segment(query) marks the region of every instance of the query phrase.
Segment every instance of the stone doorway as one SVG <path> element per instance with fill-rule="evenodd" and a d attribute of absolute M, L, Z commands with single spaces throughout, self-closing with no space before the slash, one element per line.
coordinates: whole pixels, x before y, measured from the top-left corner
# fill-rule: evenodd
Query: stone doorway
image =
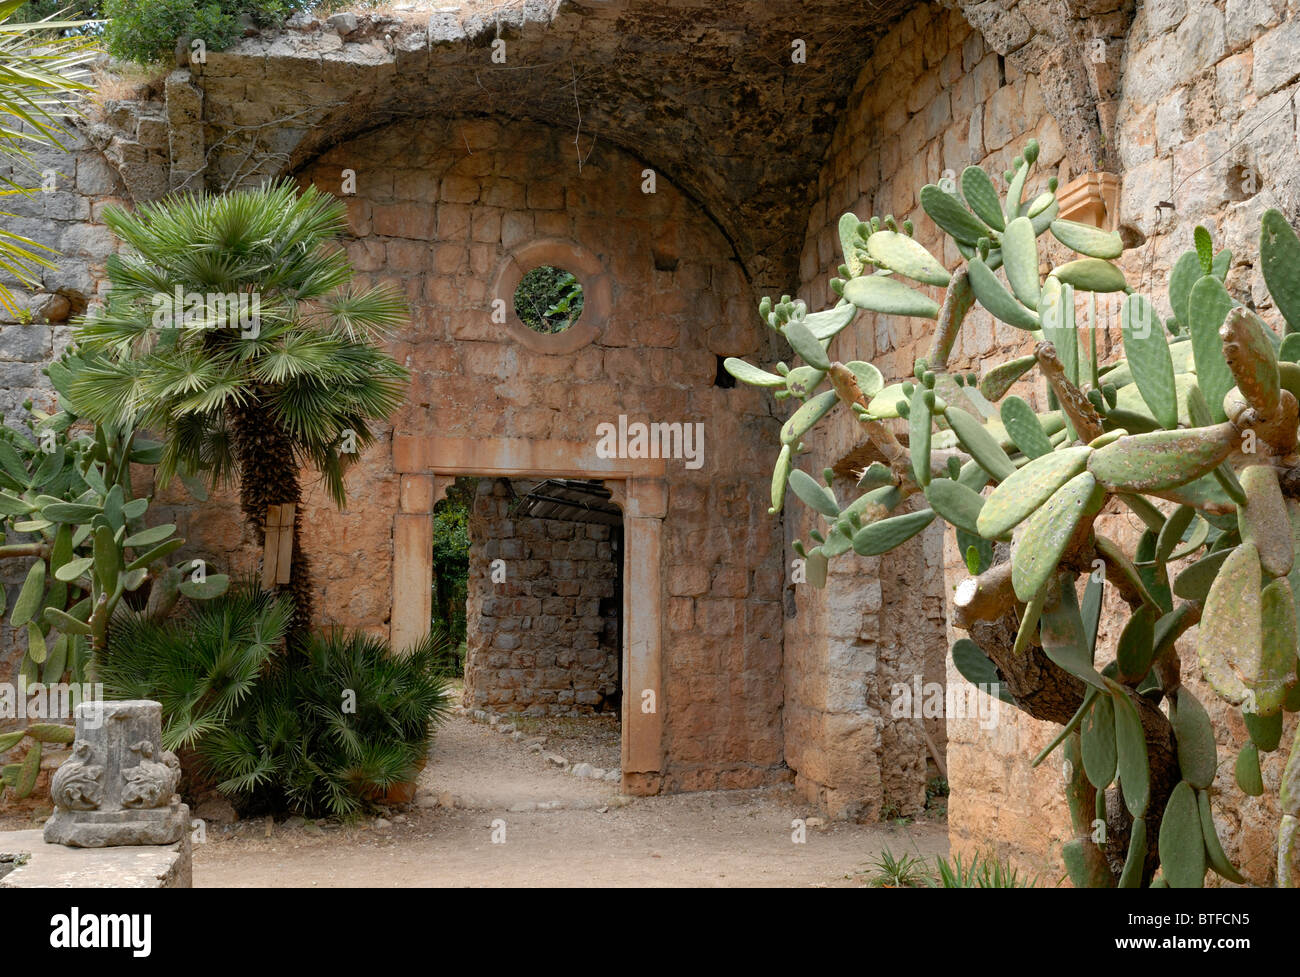
<path fill-rule="evenodd" d="M 391 638 L 394 648 L 403 649 L 427 632 L 431 615 L 432 577 L 432 513 L 435 505 L 458 476 L 473 475 L 489 482 L 498 479 L 528 479 L 534 483 L 576 480 L 600 484 L 622 517 L 623 543 L 621 556 L 622 596 L 619 658 L 621 663 L 619 715 L 621 720 L 622 791 L 631 794 L 657 793 L 663 767 L 661 662 L 662 590 L 661 537 L 667 502 L 662 459 L 600 459 L 593 443 L 552 441 L 544 444 L 518 439 L 465 439 L 395 435 L 394 466 L 400 475 L 399 511 L 395 514 Z"/>
<path fill-rule="evenodd" d="M 510 717 L 613 717 L 616 725 L 622 699 L 623 519 L 608 490 L 598 481 L 566 479 L 512 479 L 501 477 L 476 479 L 468 514 L 468 573 L 465 600 L 465 706 L 492 710 Z M 610 723 L 587 724 L 609 729 Z M 456 482 L 463 492 L 465 478 Z"/>

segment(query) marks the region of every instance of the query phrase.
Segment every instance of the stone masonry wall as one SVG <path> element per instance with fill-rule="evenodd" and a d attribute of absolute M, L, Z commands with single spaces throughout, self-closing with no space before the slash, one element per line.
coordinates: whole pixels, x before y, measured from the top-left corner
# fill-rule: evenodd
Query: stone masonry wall
<path fill-rule="evenodd" d="M 882 803 L 903 814 L 916 814 L 924 805 L 929 754 L 922 725 L 941 752 L 952 752 L 953 723 L 937 719 L 895 719 L 890 715 L 895 684 L 965 682 L 947 669 L 943 531 L 936 527 L 882 559 L 844 556 L 832 562 L 827 590 L 790 586 L 786 627 L 786 756 L 803 796 L 820 800 L 833 815 L 879 816 Z M 836 224 L 844 211 L 913 220 L 917 239 L 954 267 L 959 257 L 920 208 L 917 194 L 923 185 L 974 163 L 1002 171 L 1033 134 L 1043 147 L 1031 194 L 1054 172 L 1070 178 L 1058 125 L 1045 108 L 1036 77 L 1020 75 L 957 12 L 920 4 L 884 35 L 861 72 L 832 141 L 808 220 L 801 257 L 799 295 L 816 311 L 837 300 L 827 284 L 840 260 Z M 881 318 L 862 312 L 831 348 L 836 359 L 874 362 L 890 382 L 910 376 L 916 357 L 927 355 L 929 321 Z M 1001 325 L 976 306 L 952 358 L 953 369 L 978 372 L 1024 344 L 1025 333 Z M 806 470 L 815 473 L 837 461 L 864 440 L 848 412 L 841 411 L 820 426 Z M 789 539 L 804 538 L 817 520 L 795 502 L 786 508 Z M 1023 382 L 1015 392 L 1035 403 L 1038 394 Z M 898 78 L 914 79 L 900 90 Z"/>
<path fill-rule="evenodd" d="M 357 195 L 347 198 L 352 229 L 347 245 L 362 285 L 384 279 L 403 289 L 412 310 L 411 324 L 391 337 L 390 349 L 413 373 L 407 404 L 392 418 L 394 431 L 409 435 L 595 442 L 599 423 L 661 421 L 705 424 L 704 467 L 689 471 L 681 460 L 666 461 L 668 508 L 663 529 L 663 687 L 665 788 L 677 790 L 751 786 L 783 777 L 781 740 L 780 524 L 766 515 L 767 461 L 748 447 L 775 436 L 770 401 L 757 390 L 714 386 L 718 356 L 755 354 L 764 340 L 742 273 L 724 237 L 662 174 L 655 193 L 641 192 L 643 163 L 601 142 L 578 166 L 571 134 L 535 125 L 475 119 L 401 122 L 335 147 L 303 169 L 301 179 L 338 193 L 344 168 L 357 173 Z M 594 254 L 611 274 L 613 293 L 606 325 L 592 344 L 562 356 L 535 352 L 512 341 L 490 317 L 493 275 L 512 249 L 539 238 L 566 239 Z M 310 510 L 319 583 L 366 623 L 381 623 L 388 609 L 394 479 L 387 453 L 376 450 L 350 478 L 349 493 L 358 503 L 341 514 L 321 505 Z M 374 566 L 374 577 L 358 579 L 356 566 Z"/>
<path fill-rule="evenodd" d="M 514 516 L 512 506 L 536 484 L 522 480 L 501 479 L 482 479 L 470 520 L 469 592 L 467 610 L 466 704 L 499 712 L 521 712 L 530 715 L 578 715 L 617 710 L 620 648 L 618 628 L 622 597 L 617 587 L 618 564 L 623 554 L 612 549 L 610 525 Z M 504 580 L 493 580 L 492 564 L 503 559 Z"/>
<path fill-rule="evenodd" d="M 744 447 L 771 438 L 776 426 L 768 398 L 751 389 L 714 386 L 720 355 L 754 356 L 765 340 L 733 249 L 714 223 L 661 173 L 655 193 L 641 193 L 643 162 L 600 141 L 577 160 L 570 134 L 529 123 L 430 119 L 400 122 L 337 146 L 304 167 L 300 177 L 338 195 L 345 167 L 358 175 L 357 194 L 347 198 L 351 227 L 345 242 L 362 286 L 383 278 L 404 290 L 411 308 L 411 324 L 391 338 L 390 349 L 414 374 L 407 402 L 348 475 L 348 505 L 341 511 L 312 483 L 302 506 L 321 622 L 387 633 L 392 583 L 392 514 L 397 508 L 397 480 L 391 469 L 391 433 L 595 441 L 597 425 L 626 413 L 630 420 L 705 423 L 704 467 L 692 472 L 679 460 L 666 464 L 667 512 L 663 537 L 664 607 L 663 711 L 666 789 L 745 787 L 783 778 L 779 521 L 767 517 L 764 461 Z M 598 256 L 615 283 L 607 323 L 594 343 L 569 355 L 535 353 L 510 341 L 490 317 L 489 284 L 512 248 L 543 237 L 566 239 Z M 76 157 L 60 171 L 81 175 L 83 185 L 59 183 L 71 213 L 90 214 L 91 224 L 70 220 L 59 242 L 68 252 L 63 265 L 87 298 L 102 291 L 103 261 L 115 245 L 98 218 L 102 203 L 126 194 L 109 176 L 119 162 L 153 189 L 157 111 L 149 102 L 132 112 L 116 136 L 96 129 Z M 243 525 L 232 488 L 197 506 L 177 482 L 160 492 L 153 511 L 191 541 L 184 555 L 203 556 L 214 571 L 249 572 L 256 568 L 261 542 Z M 36 363 L 67 338 L 38 325 L 7 324 L 2 356 L 19 384 L 40 383 Z"/>

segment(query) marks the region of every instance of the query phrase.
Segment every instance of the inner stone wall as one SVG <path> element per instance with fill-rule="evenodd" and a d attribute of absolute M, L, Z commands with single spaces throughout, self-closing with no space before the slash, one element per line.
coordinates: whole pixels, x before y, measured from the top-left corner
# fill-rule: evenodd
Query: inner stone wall
<path fill-rule="evenodd" d="M 833 815 L 872 818 L 884 811 L 914 816 L 925 806 L 925 782 L 936 771 L 923 729 L 941 755 L 950 750 L 951 723 L 918 710 L 907 718 L 894 718 L 895 687 L 965 682 L 947 671 L 943 530 L 937 526 L 882 558 L 862 558 L 849 553 L 832 561 L 827 590 L 792 582 L 787 591 L 785 710 L 786 757 L 802 795 L 822 802 Z M 814 311 L 836 303 L 828 283 L 841 259 L 836 225 L 843 212 L 913 220 L 916 238 L 954 267 L 959 257 L 918 205 L 920 187 L 975 162 L 1001 172 L 1032 134 L 1042 143 L 1040 166 L 1027 195 L 1036 191 L 1066 158 L 1057 123 L 1045 108 L 1037 79 L 1016 73 L 957 12 L 921 4 L 886 32 L 861 71 L 832 140 L 812 204 L 802 250 L 799 294 Z M 840 360 L 872 361 L 890 382 L 911 376 L 916 357 L 927 355 L 930 320 L 878 318 L 864 311 L 836 340 L 831 353 Z M 979 371 L 1025 343 L 1024 332 L 1000 325 L 977 306 L 951 359 L 954 370 Z M 805 470 L 815 474 L 840 460 L 865 439 L 847 411 L 839 410 L 818 427 Z M 804 539 L 820 520 L 795 501 L 786 505 L 788 539 Z M 1015 392 L 1037 403 L 1037 392 L 1022 382 Z"/>
<path fill-rule="evenodd" d="M 512 508 L 536 483 L 518 480 L 501 479 L 481 479 L 470 520 L 469 590 L 467 612 L 466 703 L 499 711 L 541 715 L 578 715 L 618 710 L 619 618 L 623 598 L 616 585 L 621 552 L 615 552 L 609 525 L 517 516 Z"/>
<path fill-rule="evenodd" d="M 362 285 L 386 280 L 404 291 L 412 311 L 410 324 L 391 337 L 389 349 L 413 373 L 406 404 L 391 419 L 395 433 L 413 436 L 595 444 L 602 422 L 703 423 L 703 467 L 687 469 L 685 459 L 664 460 L 667 510 L 662 531 L 662 683 L 657 700 L 663 717 L 664 788 L 680 790 L 752 786 L 784 778 L 781 744 L 780 522 L 767 516 L 767 460 L 749 447 L 776 435 L 769 399 L 758 390 L 715 386 L 719 356 L 755 354 L 766 340 L 735 254 L 714 224 L 661 173 L 654 193 L 642 192 L 644 163 L 601 141 L 578 162 L 570 133 L 520 122 L 427 119 L 392 125 L 335 147 L 303 169 L 301 179 L 338 194 L 345 169 L 356 174 L 356 195 L 347 197 L 351 231 L 346 244 Z M 565 353 L 540 352 L 513 340 L 492 316 L 493 281 L 515 249 L 540 239 L 571 242 L 598 258 L 613 286 L 603 327 L 590 345 Z M 364 502 L 339 513 L 323 505 L 311 510 L 325 593 L 371 623 L 386 623 L 391 582 L 392 532 L 395 486 L 389 454 L 379 453 L 350 475 L 349 497 Z M 357 566 L 375 566 L 374 577 L 357 581 Z"/>

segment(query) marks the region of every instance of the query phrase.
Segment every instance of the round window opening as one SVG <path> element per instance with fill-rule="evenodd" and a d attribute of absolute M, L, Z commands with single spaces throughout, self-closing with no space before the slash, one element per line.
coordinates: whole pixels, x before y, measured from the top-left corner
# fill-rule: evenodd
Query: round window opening
<path fill-rule="evenodd" d="M 556 334 L 564 332 L 576 323 L 583 311 L 583 288 L 575 275 L 561 268 L 545 265 L 529 270 L 522 278 L 514 294 L 514 311 L 521 321 L 532 331 L 543 334 Z"/>

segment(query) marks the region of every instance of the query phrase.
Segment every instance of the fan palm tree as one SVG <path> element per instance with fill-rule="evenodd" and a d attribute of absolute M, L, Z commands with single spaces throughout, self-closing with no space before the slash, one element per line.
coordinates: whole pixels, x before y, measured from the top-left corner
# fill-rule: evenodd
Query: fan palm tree
<path fill-rule="evenodd" d="M 407 315 L 402 297 L 389 287 L 353 290 L 347 253 L 332 243 L 345 226 L 344 204 L 310 187 L 301 193 L 288 181 L 225 195 L 187 194 L 127 211 L 107 208 L 103 220 L 128 247 L 106 265 L 111 288 L 102 311 L 81 321 L 75 337 L 86 362 L 68 388 L 76 411 L 105 424 L 130 420 L 154 433 L 164 445 L 157 478 L 202 475 L 212 484 L 238 483 L 243 515 L 260 540 L 269 506 L 292 503 L 301 511 L 301 474 L 308 465 L 318 471 L 336 505 L 344 505 L 344 470 L 374 438 L 368 422 L 388 417 L 402 401 L 409 375 L 376 342 Z M 295 601 L 294 633 L 302 633 L 310 622 L 312 598 L 309 564 L 301 546 L 300 518 L 294 522 L 290 591 Z"/>
<path fill-rule="evenodd" d="M 35 175 L 34 154 L 43 148 L 62 145 L 69 118 L 75 114 L 71 96 L 89 89 L 87 65 L 97 52 L 92 39 L 82 36 L 60 37 L 59 32 L 86 26 L 84 22 L 63 21 L 50 17 L 31 23 L 9 23 L 25 0 L 0 0 L 0 159 L 13 167 L 13 176 L 0 175 L 0 196 L 29 195 L 35 191 L 29 182 Z M 29 287 L 39 284 L 40 268 L 54 268 L 50 259 L 56 254 L 51 248 L 0 227 L 0 272 Z M 16 311 L 13 294 L 4 282 L 0 280 L 0 305 L 12 313 Z M 14 216 L 0 210 L 0 218 Z"/>

